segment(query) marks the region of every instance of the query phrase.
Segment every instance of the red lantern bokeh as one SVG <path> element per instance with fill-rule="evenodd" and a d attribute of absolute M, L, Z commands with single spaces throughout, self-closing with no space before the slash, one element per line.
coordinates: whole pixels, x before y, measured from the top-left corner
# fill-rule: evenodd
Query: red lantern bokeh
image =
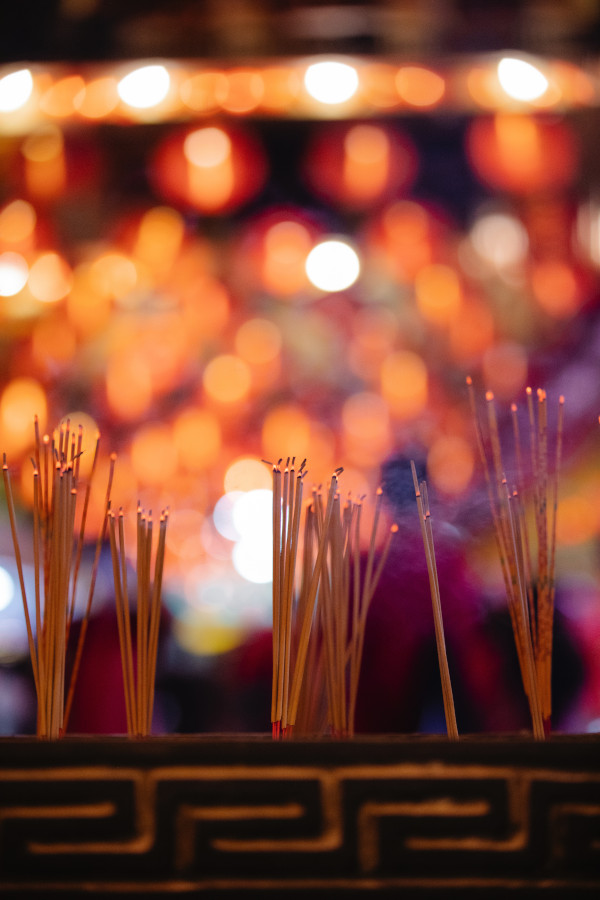
<path fill-rule="evenodd" d="M 357 210 L 365 209 L 406 192 L 416 177 L 418 159 L 416 149 L 408 137 L 397 129 L 378 123 L 362 122 L 337 124 L 321 129 L 314 137 L 309 145 L 304 164 L 304 178 L 313 191 L 327 200 Z"/>
<path fill-rule="evenodd" d="M 228 124 L 224 126 L 219 124 L 188 128 L 168 135 L 156 150 L 151 166 L 152 179 L 158 192 L 168 201 L 180 206 L 190 207 L 206 214 L 220 214 L 238 207 L 258 193 L 265 182 L 267 167 L 265 156 L 259 143 L 248 131 Z"/>
<path fill-rule="evenodd" d="M 494 189 L 498 189 L 517 194 L 530 194 L 536 192 L 561 188 L 570 183 L 575 173 L 578 160 L 578 150 L 575 136 L 564 119 L 504 113 L 472 119 L 467 135 L 467 152 L 471 166 L 480 180 Z"/>

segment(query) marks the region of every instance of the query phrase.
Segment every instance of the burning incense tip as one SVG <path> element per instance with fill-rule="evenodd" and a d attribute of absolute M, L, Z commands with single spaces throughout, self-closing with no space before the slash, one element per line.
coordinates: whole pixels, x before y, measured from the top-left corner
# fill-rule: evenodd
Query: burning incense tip
<path fill-rule="evenodd" d="M 511 403 L 511 412 L 516 413 L 517 411 L 517 406 L 515 403 Z"/>
<path fill-rule="evenodd" d="M 526 393 L 527 395 L 531 395 L 532 393 L 532 388 L 529 386 L 527 386 L 526 389 Z"/>
<path fill-rule="evenodd" d="M 494 395 L 492 391 L 487 391 L 485 395 L 485 398 L 487 402 L 493 401 L 494 397 Z"/>
<path fill-rule="evenodd" d="M 559 400 L 559 404 L 562 405 L 564 404 L 565 400 L 564 396 L 562 395 L 560 395 Z"/>
<path fill-rule="evenodd" d="M 468 386 L 472 386 L 472 380 L 471 376 L 466 376 L 466 383 Z"/>
<path fill-rule="evenodd" d="M 391 526 L 390 531 L 392 534 L 396 534 L 399 530 L 399 528 L 398 524 L 395 523 Z"/>

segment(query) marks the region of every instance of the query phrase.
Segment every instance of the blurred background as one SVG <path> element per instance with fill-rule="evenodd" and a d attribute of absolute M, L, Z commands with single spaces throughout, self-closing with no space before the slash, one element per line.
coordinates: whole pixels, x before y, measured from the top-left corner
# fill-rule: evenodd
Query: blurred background
<path fill-rule="evenodd" d="M 335 466 L 343 466 L 342 490 L 372 498 L 389 457 L 417 455 L 426 462 L 434 519 L 464 555 L 478 617 L 488 632 L 505 601 L 465 383 L 471 375 L 478 397 L 495 392 L 503 438 L 511 441 L 510 403 L 525 409 L 525 387 L 547 390 L 550 434 L 554 434 L 559 396 L 565 396 L 564 443 L 557 526 L 558 679 L 565 692 L 558 725 L 568 731 L 600 730 L 599 466 L 600 252 L 600 8 L 591 0 L 496 3 L 400 0 L 366 3 L 278 2 L 113 2 L 62 0 L 40 4 L 26 0 L 3 11 L 0 54 L 0 443 L 13 476 L 24 560 L 31 564 L 33 416 L 48 433 L 64 419 L 83 425 L 89 442 L 101 431 L 101 456 L 91 495 L 88 532 L 91 553 L 102 519 L 109 454 L 117 453 L 113 498 L 135 521 L 135 507 L 170 508 L 165 578 L 165 617 L 158 683 L 157 731 L 251 730 L 269 727 L 270 519 L 271 472 L 261 459 L 308 458 L 309 482 L 324 483 Z M 5 503 L 0 510 L 0 733 L 35 729 L 26 633 Z M 75 730 L 118 731 L 124 726 L 109 557 L 100 570 Z M 413 719 L 397 722 L 398 730 L 437 728 L 425 704 Z M 522 726 L 519 710 L 503 722 L 509 730 Z"/>

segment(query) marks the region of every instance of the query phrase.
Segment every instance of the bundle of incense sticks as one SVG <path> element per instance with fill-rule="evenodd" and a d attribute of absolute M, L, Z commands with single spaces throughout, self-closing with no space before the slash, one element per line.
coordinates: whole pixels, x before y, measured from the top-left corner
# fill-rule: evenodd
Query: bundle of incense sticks
<path fill-rule="evenodd" d="M 550 465 L 547 400 L 546 391 L 539 389 L 535 401 L 531 387 L 526 390 L 530 464 L 530 471 L 526 474 L 517 405 L 511 405 L 516 470 L 513 483 L 509 484 L 504 469 L 494 397 L 491 391 L 486 393 L 486 399 L 491 465 L 488 460 L 481 424 L 477 412 L 472 380 L 468 377 L 467 382 L 479 450 L 488 490 L 494 528 L 523 683 L 530 707 L 534 736 L 541 740 L 550 730 L 552 704 L 551 691 L 551 674 L 555 585 L 555 565 L 558 483 L 562 450 L 564 397 L 559 397 L 553 470 Z"/>
<path fill-rule="evenodd" d="M 134 642 L 131 616 L 124 531 L 124 514 L 121 508 L 117 517 L 112 510 L 108 511 L 109 531 L 115 590 L 116 609 L 123 678 L 128 736 L 133 737 L 147 736 L 151 733 L 161 607 L 161 599 L 168 509 L 160 513 L 158 538 L 154 562 L 154 574 L 152 578 L 153 523 L 151 510 L 147 515 L 138 504 L 137 512 L 136 585 L 136 636 Z"/>
<path fill-rule="evenodd" d="M 382 496 L 379 489 L 364 574 L 360 559 L 362 498 L 342 504 L 338 490 L 339 468 L 334 471 L 325 497 L 321 488 L 314 488 L 305 509 L 304 526 L 301 530 L 303 483 L 305 475 L 305 460 L 296 471 L 294 460 L 288 459 L 282 472 L 280 459 L 273 467 L 273 683 L 271 717 L 274 737 L 291 736 L 292 732 L 320 732 L 328 726 L 334 736 L 353 734 L 357 694 L 367 614 L 397 527 L 393 525 L 376 566 L 376 539 Z M 303 539 L 300 584 L 296 589 L 296 572 L 301 532 Z"/>
<path fill-rule="evenodd" d="M 419 482 L 414 461 L 410 460 L 422 536 L 426 557 L 433 611 L 437 651 L 441 681 L 446 724 L 448 737 L 452 740 L 458 740 L 458 733 L 454 703 L 448 664 L 443 622 L 439 584 L 431 519 L 426 480 Z"/>
<path fill-rule="evenodd" d="M 98 534 L 85 609 L 67 689 L 66 676 L 68 643 L 73 620 L 92 481 L 95 473 L 99 447 L 99 435 L 97 435 L 90 475 L 85 485 L 81 484 L 80 469 L 84 432 L 80 426 L 75 434 L 67 420 L 51 438 L 47 433 L 41 439 L 37 417 L 33 420 L 35 437 L 33 464 L 33 551 L 35 607 L 35 629 L 30 617 L 10 474 L 5 453 L 3 457 L 3 477 L 16 563 L 22 598 L 37 701 L 37 736 L 45 738 L 57 738 L 66 731 L 90 615 L 105 527 Z M 110 463 L 104 508 L 109 507 L 115 460 L 114 454 Z"/>

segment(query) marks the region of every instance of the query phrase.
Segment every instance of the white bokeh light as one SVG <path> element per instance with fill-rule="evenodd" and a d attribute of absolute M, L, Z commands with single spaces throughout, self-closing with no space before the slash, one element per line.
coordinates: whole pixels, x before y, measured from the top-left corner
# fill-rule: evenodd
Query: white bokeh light
<path fill-rule="evenodd" d="M 13 112 L 19 109 L 26 104 L 32 94 L 33 86 L 33 78 L 30 69 L 22 69 L 6 75 L 0 79 L 0 112 Z"/>
<path fill-rule="evenodd" d="M 505 213 L 488 213 L 480 217 L 473 226 L 470 233 L 470 238 L 473 246 L 480 257 L 493 266 L 499 269 L 504 269 L 523 263 L 528 253 L 529 241 L 527 232 L 523 224 L 515 217 Z"/>
<path fill-rule="evenodd" d="M 272 579 L 272 548 L 269 542 L 256 536 L 251 538 L 247 537 L 236 543 L 233 549 L 232 558 L 234 566 L 239 575 L 251 582 L 258 584 L 269 583 Z"/>
<path fill-rule="evenodd" d="M 265 489 L 255 489 L 241 494 L 235 501 L 232 513 L 233 524 L 240 535 L 242 539 L 251 537 L 258 534 L 261 539 L 270 540 L 272 533 L 273 501 L 272 491 Z"/>
<path fill-rule="evenodd" d="M 351 99 L 358 89 L 359 82 L 358 73 L 354 67 L 345 63 L 334 61 L 322 61 L 309 66 L 305 73 L 304 82 L 307 91 L 313 99 L 325 104 L 332 105 L 343 103 Z"/>
<path fill-rule="evenodd" d="M 141 67 L 132 71 L 121 79 L 117 86 L 118 95 L 123 102 L 136 109 L 148 109 L 161 103 L 167 95 L 170 85 L 170 76 L 164 65 L 154 64 Z"/>
<path fill-rule="evenodd" d="M 533 101 L 543 96 L 549 85 L 548 80 L 538 68 L 525 60 L 505 56 L 498 64 L 498 80 L 505 93 L 513 99 L 521 101 Z"/>
<path fill-rule="evenodd" d="M 223 163 L 231 153 L 231 139 L 222 129 L 210 126 L 205 128 L 197 129 L 186 136 L 183 147 L 184 155 L 192 165 L 204 168 L 212 168 Z"/>
<path fill-rule="evenodd" d="M 214 525 L 218 533 L 230 541 L 237 541 L 241 536 L 234 523 L 233 516 L 234 507 L 238 499 L 244 496 L 243 492 L 237 491 L 233 491 L 223 495 L 216 503 L 213 512 L 213 519 Z"/>
<path fill-rule="evenodd" d="M 272 536 L 273 496 L 271 490 L 257 489 L 242 494 L 235 502 L 233 510 L 233 523 L 241 537 L 233 549 L 232 558 L 235 569 L 242 577 L 251 582 L 260 584 L 272 581 Z"/>
<path fill-rule="evenodd" d="M 332 292 L 345 290 L 355 283 L 360 273 L 360 261 L 354 249 L 347 242 L 336 239 L 330 239 L 317 244 L 308 255 L 306 262 L 306 273 L 310 282 L 321 291 Z"/>
<path fill-rule="evenodd" d="M 0 254 L 0 296 L 7 297 L 14 296 L 20 292 L 27 282 L 29 271 L 26 260 L 19 254 L 8 250 L 7 252 Z"/>
<path fill-rule="evenodd" d="M 7 570 L 0 565 L 0 611 L 6 609 L 11 603 L 15 594 L 15 586 L 13 578 Z"/>

